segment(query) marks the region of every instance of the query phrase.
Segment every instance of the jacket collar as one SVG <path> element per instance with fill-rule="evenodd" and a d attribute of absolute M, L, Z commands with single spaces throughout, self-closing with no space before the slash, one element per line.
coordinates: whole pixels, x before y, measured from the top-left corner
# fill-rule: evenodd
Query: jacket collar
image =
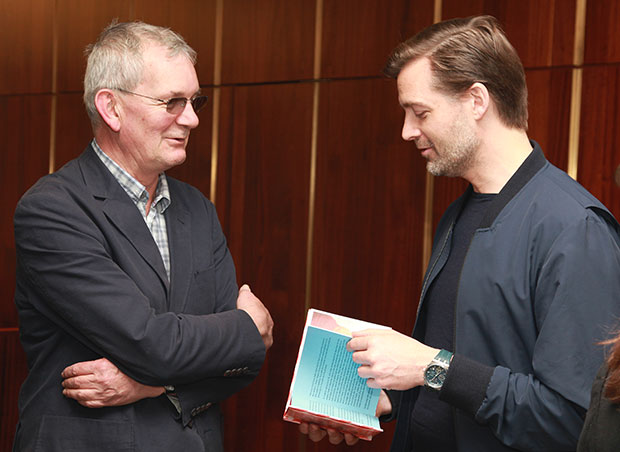
<path fill-rule="evenodd" d="M 493 199 L 479 227 L 480 228 L 487 228 L 491 226 L 499 214 L 512 199 L 534 176 L 547 162 L 542 150 L 536 141 L 530 140 L 533 150 L 505 185 L 497 196 Z M 471 194 L 471 185 L 469 188 Z"/>
<path fill-rule="evenodd" d="M 164 286 L 168 287 L 168 280 L 160 253 L 143 218 L 133 202 L 96 154 L 91 143 L 78 159 L 79 164 L 86 187 L 90 190 L 94 198 L 102 204 L 101 209 L 108 219 L 128 240 L 147 263 L 156 273 Z"/>
<path fill-rule="evenodd" d="M 542 149 L 536 141 L 530 140 L 533 150 L 513 175 L 490 203 L 486 213 L 477 229 L 489 228 L 503 209 L 535 175 L 541 169 L 547 164 L 547 160 L 543 153 Z M 473 186 L 470 184 L 463 195 L 457 200 L 456 211 L 459 213 L 473 192 Z"/>

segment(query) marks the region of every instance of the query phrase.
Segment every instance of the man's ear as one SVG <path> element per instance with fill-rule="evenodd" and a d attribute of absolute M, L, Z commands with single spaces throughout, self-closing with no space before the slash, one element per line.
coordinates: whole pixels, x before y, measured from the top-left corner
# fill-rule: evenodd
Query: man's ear
<path fill-rule="evenodd" d="M 102 119 L 114 132 L 118 132 L 121 126 L 120 115 L 120 107 L 117 101 L 118 100 L 115 93 L 109 89 L 100 89 L 95 96 L 95 106 Z"/>
<path fill-rule="evenodd" d="M 470 87 L 467 92 L 469 99 L 468 99 L 471 103 L 474 119 L 479 120 L 484 117 L 489 108 L 490 104 L 490 96 L 488 90 L 484 84 L 479 82 L 475 82 Z"/>

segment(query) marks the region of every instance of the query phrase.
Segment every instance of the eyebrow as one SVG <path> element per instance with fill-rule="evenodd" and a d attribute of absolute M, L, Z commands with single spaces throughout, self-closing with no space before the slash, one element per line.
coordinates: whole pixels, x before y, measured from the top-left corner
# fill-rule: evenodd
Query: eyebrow
<path fill-rule="evenodd" d="M 417 107 L 427 109 L 431 109 L 431 106 L 422 102 L 414 102 L 416 101 L 410 102 L 412 101 L 404 102 L 400 102 L 400 99 L 399 101 L 399 105 L 400 103 L 401 107 L 406 108 L 412 107 L 413 108 Z"/>

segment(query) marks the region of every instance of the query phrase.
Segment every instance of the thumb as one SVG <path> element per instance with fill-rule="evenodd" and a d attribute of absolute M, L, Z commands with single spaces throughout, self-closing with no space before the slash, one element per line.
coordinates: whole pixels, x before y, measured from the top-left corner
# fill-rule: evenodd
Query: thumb
<path fill-rule="evenodd" d="M 243 291 L 247 291 L 251 292 L 251 290 L 248 284 L 244 284 L 239 290 L 240 294 Z"/>

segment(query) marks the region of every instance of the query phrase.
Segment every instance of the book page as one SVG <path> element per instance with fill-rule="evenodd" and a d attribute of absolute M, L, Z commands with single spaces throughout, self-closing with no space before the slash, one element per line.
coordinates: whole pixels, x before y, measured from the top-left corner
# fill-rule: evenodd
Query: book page
<path fill-rule="evenodd" d="M 346 344 L 351 337 L 308 325 L 303 349 L 300 359 L 292 394 L 291 404 L 297 407 L 328 416 L 347 420 L 379 429 L 379 422 L 375 416 L 380 390 L 367 387 L 365 379 L 360 378 L 357 374 L 357 369 L 360 365 L 353 362 L 351 353 L 346 350 Z"/>

